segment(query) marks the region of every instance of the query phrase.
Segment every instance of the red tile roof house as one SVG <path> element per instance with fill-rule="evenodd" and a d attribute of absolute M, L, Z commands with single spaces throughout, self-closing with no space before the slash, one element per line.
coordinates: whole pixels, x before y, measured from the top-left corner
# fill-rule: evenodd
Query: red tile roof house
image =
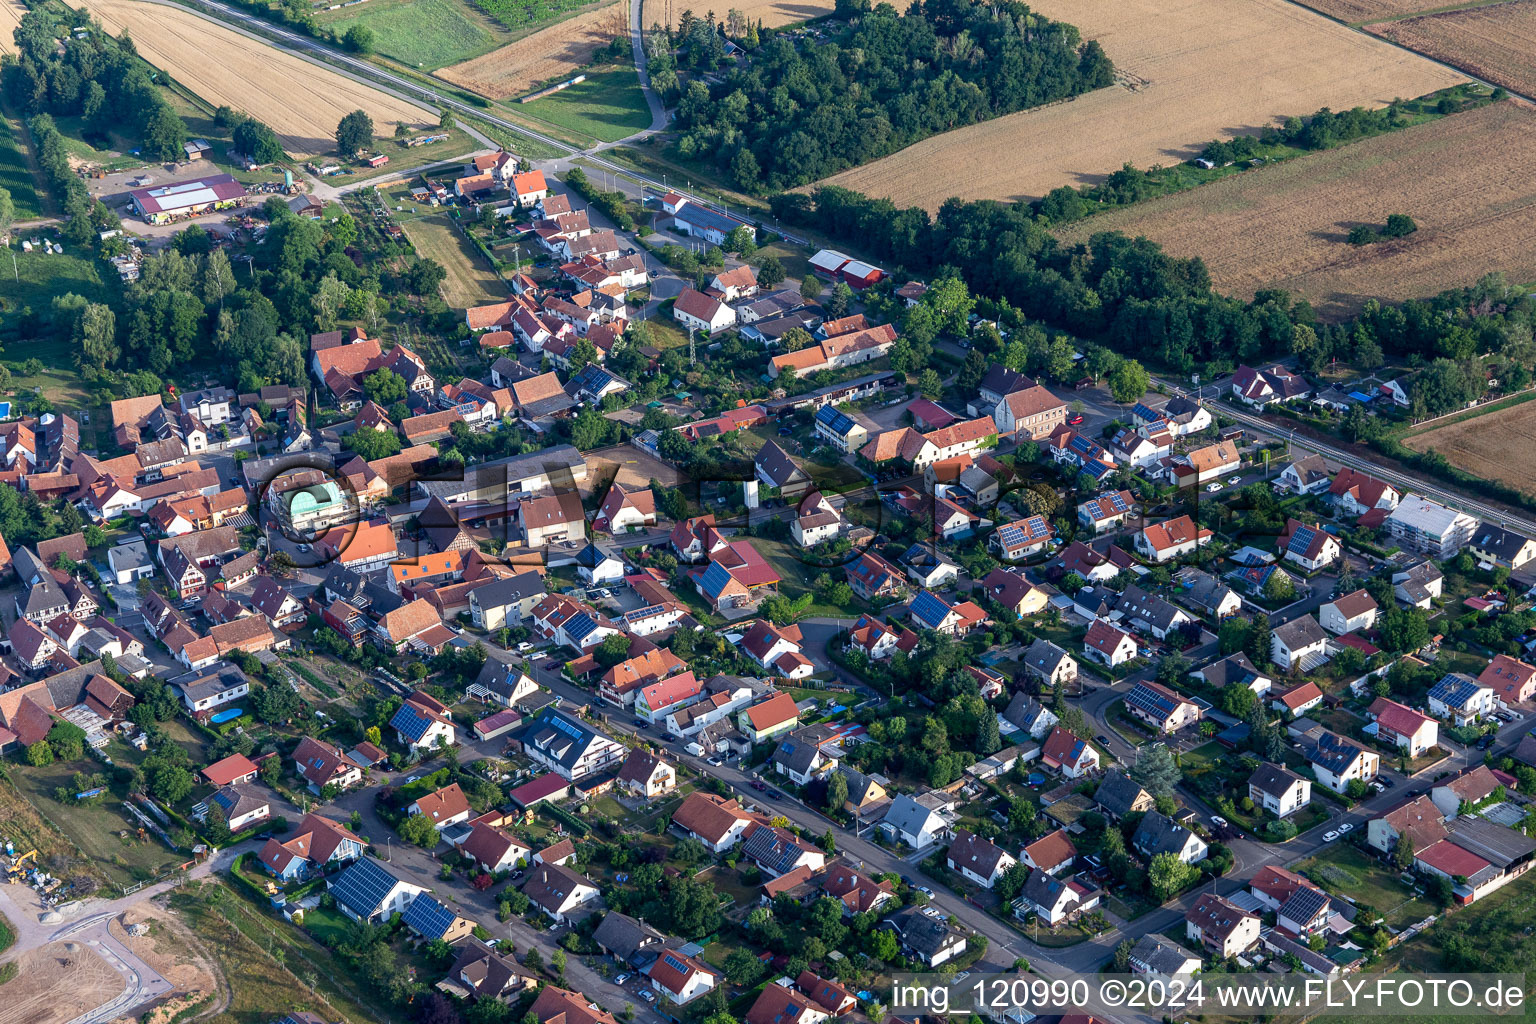
<path fill-rule="evenodd" d="M 1049 767 L 1058 768 L 1067 778 L 1076 779 L 1099 768 L 1099 758 L 1096 749 L 1086 741 L 1079 738 L 1064 728 L 1056 726 L 1048 737 L 1042 749 L 1042 763 Z"/>
<path fill-rule="evenodd" d="M 712 989 L 718 981 L 716 974 L 696 960 L 675 951 L 663 951 L 646 972 L 652 989 L 669 1002 L 678 1005 L 685 1005 Z"/>
<path fill-rule="evenodd" d="M 1536 693 L 1536 668 L 1506 655 L 1500 654 L 1495 656 L 1476 681 L 1481 685 L 1493 689 L 1495 698 L 1507 708 L 1514 704 L 1528 700 Z"/>
<path fill-rule="evenodd" d="M 1417 757 L 1436 746 L 1438 742 L 1438 721 L 1384 697 L 1379 697 L 1369 706 L 1368 715 L 1377 723 L 1377 736 L 1380 741 L 1401 749 L 1410 757 Z"/>
<path fill-rule="evenodd" d="M 649 488 L 641 490 L 627 490 L 615 482 L 593 520 L 593 529 L 613 534 L 655 525 L 657 518 L 654 495 Z"/>
<path fill-rule="evenodd" d="M 687 797 L 672 816 L 671 825 L 687 835 L 700 841 L 714 853 L 720 853 L 737 845 L 749 828 L 759 823 L 759 816 L 749 814 L 734 800 L 727 800 L 713 794 L 694 792 Z"/>
<path fill-rule="evenodd" d="M 470 815 L 470 807 L 467 798 L 458 784 L 455 783 L 416 799 L 408 808 L 409 814 L 422 814 L 427 816 L 439 830 L 451 825 L 467 820 Z"/>
<path fill-rule="evenodd" d="M 823 891 L 828 895 L 841 901 L 844 905 L 844 916 L 876 910 L 882 905 L 895 899 L 893 884 L 885 880 L 878 882 L 843 863 L 829 865 L 823 884 Z"/>
<path fill-rule="evenodd" d="M 258 766 L 248 758 L 239 754 L 234 754 L 208 766 L 200 773 L 208 783 L 217 787 L 253 781 L 258 772 Z"/>
<path fill-rule="evenodd" d="M 714 334 L 736 324 L 736 311 L 715 298 L 687 287 L 675 298 L 672 312 L 673 318 L 689 330 L 699 330 L 709 334 Z"/>
<path fill-rule="evenodd" d="M 258 854 L 258 859 L 266 869 L 283 881 L 295 880 L 323 870 L 330 865 L 349 862 L 362 856 L 366 842 L 342 824 L 314 813 L 306 815 L 288 839 L 269 838 Z"/>
<path fill-rule="evenodd" d="M 824 1010 L 835 1016 L 851 1011 L 856 1007 L 856 997 L 840 984 L 822 978 L 805 969 L 796 978 L 796 987 Z"/>
<path fill-rule="evenodd" d="M 482 822 L 476 822 L 468 835 L 460 845 L 460 852 L 474 861 L 484 871 L 492 874 L 526 865 L 532 855 L 532 849 L 509 832 Z"/>
<path fill-rule="evenodd" d="M 831 1015 L 795 989 L 776 983 L 771 983 L 765 986 L 744 1019 L 744 1024 L 819 1024 Z"/>

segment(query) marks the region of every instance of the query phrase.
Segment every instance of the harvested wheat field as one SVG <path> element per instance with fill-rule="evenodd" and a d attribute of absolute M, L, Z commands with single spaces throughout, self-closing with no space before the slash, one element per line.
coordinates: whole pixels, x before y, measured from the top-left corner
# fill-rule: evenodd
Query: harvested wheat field
<path fill-rule="evenodd" d="M 1405 437 L 1404 444 L 1421 453 L 1432 448 L 1456 466 L 1485 479 L 1496 480 L 1517 488 L 1529 495 L 1536 495 L 1536 461 L 1529 458 L 1511 458 L 1511 453 L 1527 450 L 1532 432 L 1536 430 L 1536 403 L 1528 402 Z"/>
<path fill-rule="evenodd" d="M 765 27 L 774 28 L 806 21 L 832 13 L 835 5 L 831 0 L 744 0 L 740 3 L 728 5 L 726 9 L 740 11 L 749 22 L 761 21 Z M 645 24 L 648 29 L 655 22 L 674 29 L 684 11 L 692 10 L 697 16 L 708 8 L 692 4 L 686 0 L 647 0 L 645 11 Z"/>
<path fill-rule="evenodd" d="M 78 941 L 59 941 L 42 946 L 18 956 L 16 980 L 4 988 L 5 998 L 0 1004 L 0 1024 L 62 1024 L 117 997 L 127 987 L 125 978 L 87 945 Z"/>
<path fill-rule="evenodd" d="M 1416 97 L 1464 81 L 1457 73 L 1280 0 L 1043 0 L 1030 6 L 1044 15 L 1077 25 L 1085 37 L 1098 39 L 1115 64 L 1121 83 L 1072 100 L 1011 115 L 930 138 L 889 157 L 829 178 L 830 183 L 934 210 L 950 195 L 970 199 L 1037 198 L 1056 186 L 1095 183 L 1127 162 L 1140 167 L 1176 163 L 1193 157 L 1210 139 L 1254 132 L 1290 116 L 1310 114 L 1320 107 L 1382 106 L 1397 97 Z"/>
<path fill-rule="evenodd" d="M 1309 300 L 1328 318 L 1349 315 L 1370 298 L 1393 301 L 1432 295 L 1451 287 L 1469 285 L 1489 271 L 1504 271 L 1512 281 L 1536 280 L 1536 251 L 1528 242 L 1536 232 L 1536 180 L 1528 171 L 1536 157 L 1536 110 L 1511 100 L 1337 148 L 1230 176 L 1186 192 L 1161 197 L 1084 220 L 1059 232 L 1065 241 L 1082 241 L 1096 231 L 1115 230 L 1156 240 L 1175 256 L 1202 256 L 1219 291 L 1247 296 L 1259 288 L 1284 287 Z M 1355 248 L 1345 240 L 1349 228 L 1359 223 L 1382 224 L 1391 213 L 1408 213 L 1420 230 L 1403 238 Z"/>
<path fill-rule="evenodd" d="M 1405 16 L 1446 5 L 1438 0 L 1299 0 L 1306 6 L 1348 23 L 1359 24 Z"/>
<path fill-rule="evenodd" d="M 555 24 L 477 58 L 438 70 L 436 77 L 493 99 L 505 99 L 527 93 L 548 82 L 569 77 L 587 64 L 595 51 L 629 30 L 627 0 L 597 8 Z"/>
<path fill-rule="evenodd" d="M 22 17 L 29 10 L 18 0 L 0 0 L 0 55 L 12 54 L 16 52 L 13 35 L 14 31 L 19 24 Z"/>
<path fill-rule="evenodd" d="M 361 108 L 371 116 L 379 136 L 390 137 L 397 122 L 413 127 L 436 126 L 439 115 L 239 34 L 223 26 L 176 7 L 130 0 L 84 0 L 85 7 L 114 35 L 127 32 L 140 55 L 208 103 L 240 109 L 273 128 L 287 151 L 294 156 L 314 155 L 334 150 L 333 134 L 342 115 Z"/>
<path fill-rule="evenodd" d="M 1372 31 L 1412 49 L 1464 69 L 1469 73 L 1527 96 L 1536 93 L 1536 0 L 1518 0 L 1471 9 L 1423 16 L 1371 27 Z"/>

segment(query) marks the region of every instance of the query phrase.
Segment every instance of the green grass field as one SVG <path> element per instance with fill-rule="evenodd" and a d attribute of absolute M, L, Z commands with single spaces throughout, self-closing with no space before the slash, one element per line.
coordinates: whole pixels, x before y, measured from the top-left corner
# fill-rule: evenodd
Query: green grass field
<path fill-rule="evenodd" d="M 43 217 L 43 211 L 33 178 L 23 153 L 20 148 L 21 140 L 19 133 L 23 130 L 8 119 L 0 117 L 0 186 L 9 191 L 15 207 L 15 220 L 22 221 Z"/>
<path fill-rule="evenodd" d="M 471 12 L 458 0 L 371 0 L 366 4 L 345 8 L 327 25 L 340 36 L 354 25 L 363 25 L 373 31 L 375 52 L 413 67 L 431 70 L 474 57 L 495 47 L 503 40 L 478 21 L 478 13 Z"/>
<path fill-rule="evenodd" d="M 10 253 L 0 253 L 0 296 L 4 297 L 0 310 L 31 308 L 38 313 L 46 315 L 54 298 L 69 293 L 78 294 L 94 301 L 104 301 L 116 290 L 116 283 L 105 283 L 95 258 L 68 251 L 60 255 L 26 252 L 14 247 Z M 68 352 L 29 352 L 25 355 L 17 354 L 21 345 L 6 344 L 6 358 L 19 360 L 35 354 L 49 365 L 69 365 Z"/>
<path fill-rule="evenodd" d="M 398 221 L 419 254 L 435 260 L 445 268 L 447 275 L 442 287 L 444 300 L 452 307 L 461 308 L 507 300 L 508 289 L 463 236 L 450 224 L 446 212 L 413 217 L 400 214 Z"/>
<path fill-rule="evenodd" d="M 634 70 L 626 66 L 589 73 L 586 81 L 539 100 L 525 104 L 507 104 L 513 114 L 535 119 L 599 141 L 610 142 L 625 138 L 649 127 L 651 116 Z"/>

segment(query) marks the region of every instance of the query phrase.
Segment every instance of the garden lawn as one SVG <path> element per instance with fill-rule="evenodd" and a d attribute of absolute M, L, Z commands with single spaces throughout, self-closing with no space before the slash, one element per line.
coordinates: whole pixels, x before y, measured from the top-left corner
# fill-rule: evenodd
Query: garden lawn
<path fill-rule="evenodd" d="M 616 142 L 651 127 L 651 115 L 634 69 L 622 66 L 588 73 L 585 81 L 533 102 L 507 105 L 514 114 L 538 120 L 602 142 Z"/>
<path fill-rule="evenodd" d="M 1338 895 L 1347 895 L 1358 903 L 1369 904 L 1382 914 L 1389 926 L 1400 927 L 1421 919 L 1433 912 L 1433 908 L 1401 884 L 1394 873 L 1351 845 L 1338 841 L 1316 856 L 1296 865 L 1295 870 L 1311 879 L 1328 892 Z"/>
<path fill-rule="evenodd" d="M 23 142 L 21 133 L 24 129 L 9 119 L 0 117 L 0 187 L 9 191 L 15 207 L 15 219 L 20 222 L 43 217 L 43 212 L 34 179 L 21 148 Z"/>
<path fill-rule="evenodd" d="M 824 573 L 839 582 L 843 578 L 840 566 L 825 567 L 807 563 L 804 559 L 813 557 L 788 540 L 783 541 L 762 537 L 753 537 L 749 541 L 773 567 L 781 578 L 780 593 L 793 600 L 806 593 L 814 593 L 815 580 Z M 809 617 L 836 617 L 854 619 L 869 607 L 856 596 L 848 606 L 831 605 L 814 599 L 804 614 Z"/>

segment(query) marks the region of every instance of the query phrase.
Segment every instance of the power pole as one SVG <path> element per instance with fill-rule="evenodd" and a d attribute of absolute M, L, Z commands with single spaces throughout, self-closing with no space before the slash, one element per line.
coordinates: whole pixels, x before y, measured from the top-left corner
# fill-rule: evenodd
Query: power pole
<path fill-rule="evenodd" d="M 689 335 L 689 358 L 690 368 L 694 367 L 696 360 L 696 337 L 697 331 L 690 328 Z"/>

